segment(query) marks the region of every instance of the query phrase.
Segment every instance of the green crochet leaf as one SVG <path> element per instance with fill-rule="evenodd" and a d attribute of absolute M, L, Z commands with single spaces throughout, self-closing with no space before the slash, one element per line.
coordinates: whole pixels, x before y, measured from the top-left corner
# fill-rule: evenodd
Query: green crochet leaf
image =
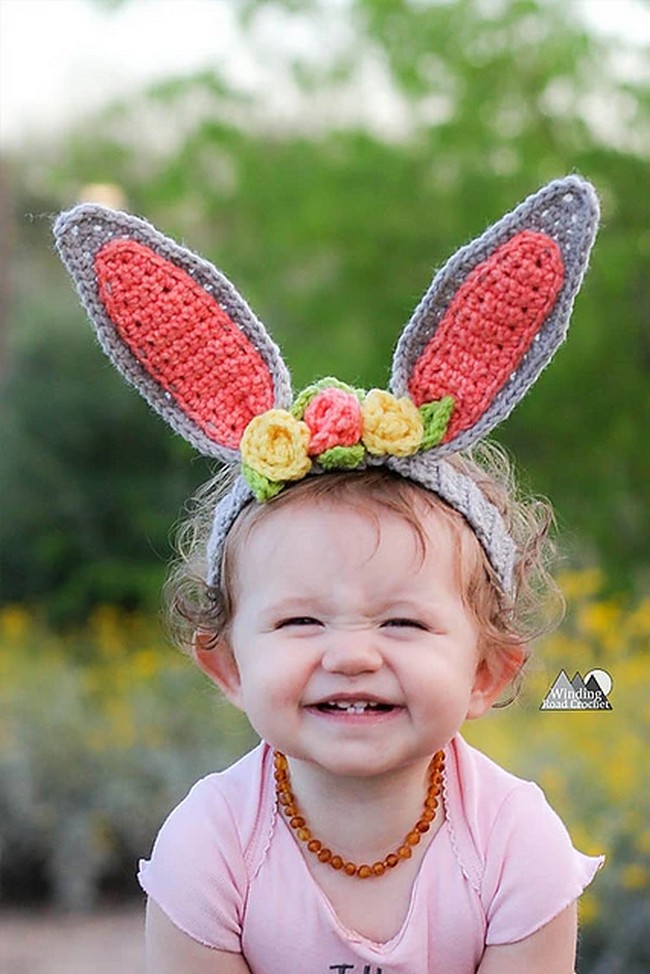
<path fill-rule="evenodd" d="M 242 474 L 250 487 L 257 501 L 262 503 L 270 499 L 279 493 L 284 488 L 285 484 L 283 481 L 277 482 L 272 481 L 246 464 L 242 464 Z"/>
<path fill-rule="evenodd" d="M 362 444 L 356 444 L 351 446 L 336 446 L 319 454 L 316 458 L 319 465 L 325 470 L 334 470 L 338 469 L 345 470 L 353 469 L 357 467 L 363 462 L 365 455 L 365 449 Z"/>
<path fill-rule="evenodd" d="M 426 450 L 436 446 L 445 435 L 455 404 L 454 396 L 448 395 L 437 401 L 424 404 L 418 408 L 423 422 L 423 437 L 419 450 Z"/>

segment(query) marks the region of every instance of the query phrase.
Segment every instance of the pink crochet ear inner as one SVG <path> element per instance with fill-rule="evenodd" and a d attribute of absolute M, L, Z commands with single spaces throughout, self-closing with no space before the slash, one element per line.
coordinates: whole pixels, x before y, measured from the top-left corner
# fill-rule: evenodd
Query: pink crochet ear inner
<path fill-rule="evenodd" d="M 147 247 L 133 240 L 117 239 L 106 243 L 96 254 L 95 263 L 100 298 L 125 344 L 151 377 L 170 394 L 185 414 L 195 422 L 210 439 L 221 445 L 236 449 L 246 426 L 254 416 L 272 408 L 274 401 L 273 379 L 262 357 L 240 328 L 215 300 L 185 271 Z"/>
<path fill-rule="evenodd" d="M 434 334 L 415 364 L 408 386 L 410 395 L 418 406 L 449 394 L 454 396 L 456 403 L 448 429 L 442 442 L 448 442 L 477 422 L 516 369 L 550 313 L 564 281 L 564 266 L 559 246 L 548 236 L 542 233 L 526 230 L 517 234 L 499 248 L 485 261 L 474 268 L 453 298 Z"/>

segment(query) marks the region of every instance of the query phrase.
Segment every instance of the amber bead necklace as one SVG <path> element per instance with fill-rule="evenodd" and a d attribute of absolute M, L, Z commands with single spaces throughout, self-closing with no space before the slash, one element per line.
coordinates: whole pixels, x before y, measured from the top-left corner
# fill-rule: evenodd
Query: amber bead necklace
<path fill-rule="evenodd" d="M 444 766 L 444 753 L 441 749 L 433 756 L 428 769 L 428 788 L 421 815 L 411 831 L 405 837 L 403 844 L 384 858 L 371 865 L 367 864 L 358 865 L 345 859 L 324 846 L 320 840 L 313 836 L 301 814 L 291 787 L 287 757 L 276 749 L 274 753 L 276 797 L 289 825 L 299 840 L 305 843 L 308 851 L 316 856 L 319 861 L 338 871 L 342 870 L 348 876 L 363 879 L 382 876 L 387 870 L 393 868 L 403 861 L 411 858 L 413 847 L 419 843 L 423 834 L 429 830 L 438 806 Z"/>

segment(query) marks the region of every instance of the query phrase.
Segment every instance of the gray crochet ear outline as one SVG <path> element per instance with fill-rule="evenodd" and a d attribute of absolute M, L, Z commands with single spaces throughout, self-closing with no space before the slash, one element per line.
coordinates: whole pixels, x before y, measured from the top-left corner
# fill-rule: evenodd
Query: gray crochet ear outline
<path fill-rule="evenodd" d="M 267 407 L 288 408 L 292 400 L 291 379 L 279 350 L 244 300 L 229 280 L 210 263 L 161 234 L 149 223 L 134 216 L 93 204 L 83 204 L 60 215 L 53 226 L 58 251 L 76 286 L 103 350 L 126 380 L 133 385 L 170 426 L 201 453 L 231 463 L 240 461 L 239 449 L 216 440 L 138 359 L 121 336 L 100 295 L 100 287 L 94 260 L 105 245 L 115 241 L 132 241 L 147 248 L 170 265 L 184 272 L 224 311 L 253 347 L 267 370 L 273 393 L 273 400 Z M 244 376 L 228 379 L 233 386 L 245 386 Z"/>
<path fill-rule="evenodd" d="M 564 279 L 551 310 L 532 343 L 508 378 L 473 425 L 421 455 L 436 458 L 467 448 L 484 436 L 505 419 L 535 381 L 566 336 L 574 300 L 586 270 L 599 219 L 598 199 L 592 185 L 577 176 L 572 175 L 550 183 L 528 198 L 472 242 L 460 249 L 438 272 L 399 339 L 393 359 L 390 387 L 396 396 L 409 396 L 409 383 L 418 362 L 429 344 L 452 301 L 470 274 L 506 243 L 523 231 L 545 234 L 558 246 L 564 266 Z M 457 398 L 457 390 L 450 387 L 443 392 Z"/>

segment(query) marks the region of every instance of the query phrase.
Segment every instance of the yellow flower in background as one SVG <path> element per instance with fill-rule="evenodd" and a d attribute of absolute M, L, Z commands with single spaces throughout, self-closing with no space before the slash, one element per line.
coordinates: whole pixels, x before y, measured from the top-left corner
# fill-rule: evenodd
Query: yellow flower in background
<path fill-rule="evenodd" d="M 375 389 L 369 392 L 362 404 L 363 426 L 362 441 L 369 453 L 379 456 L 387 454 L 400 457 L 411 455 L 417 451 L 421 443 L 423 435 L 423 420 L 413 401 L 407 397 L 397 398 L 387 392 Z"/>
<path fill-rule="evenodd" d="M 31 620 L 28 612 L 23 606 L 15 605 L 6 605 L 0 611 L 0 634 L 2 639 L 12 643 L 18 643 L 25 638 L 30 626 Z"/>
<path fill-rule="evenodd" d="M 650 598 L 645 598 L 633 611 L 629 613 L 625 621 L 624 634 L 629 639 L 650 639 Z"/>
<path fill-rule="evenodd" d="M 636 842 L 636 847 L 639 852 L 650 856 L 650 828 L 646 827 L 637 837 Z"/>
<path fill-rule="evenodd" d="M 600 568 L 594 568 L 562 572 L 559 576 L 558 581 L 565 596 L 569 601 L 594 597 L 601 591 L 605 583 L 605 577 Z"/>
<path fill-rule="evenodd" d="M 592 601 L 581 606 L 577 615 L 578 626 L 586 635 L 600 639 L 606 639 L 610 634 L 619 632 L 622 614 L 622 608 L 612 600 L 606 601 Z"/>
<path fill-rule="evenodd" d="M 243 462 L 253 470 L 271 481 L 276 482 L 299 479 L 306 475 L 312 465 L 307 453 L 310 437 L 310 430 L 307 424 L 297 419 L 290 412 L 280 409 L 272 409 L 251 420 L 243 434 L 240 445 Z"/>
<path fill-rule="evenodd" d="M 600 915 L 600 909 L 597 897 L 589 889 L 578 899 L 578 913 L 580 924 L 586 926 L 594 922 Z"/>
<path fill-rule="evenodd" d="M 623 868 L 621 872 L 621 883 L 624 888 L 631 890 L 639 890 L 643 889 L 649 885 L 650 877 L 648 869 L 641 864 L 637 863 L 630 863 Z"/>

